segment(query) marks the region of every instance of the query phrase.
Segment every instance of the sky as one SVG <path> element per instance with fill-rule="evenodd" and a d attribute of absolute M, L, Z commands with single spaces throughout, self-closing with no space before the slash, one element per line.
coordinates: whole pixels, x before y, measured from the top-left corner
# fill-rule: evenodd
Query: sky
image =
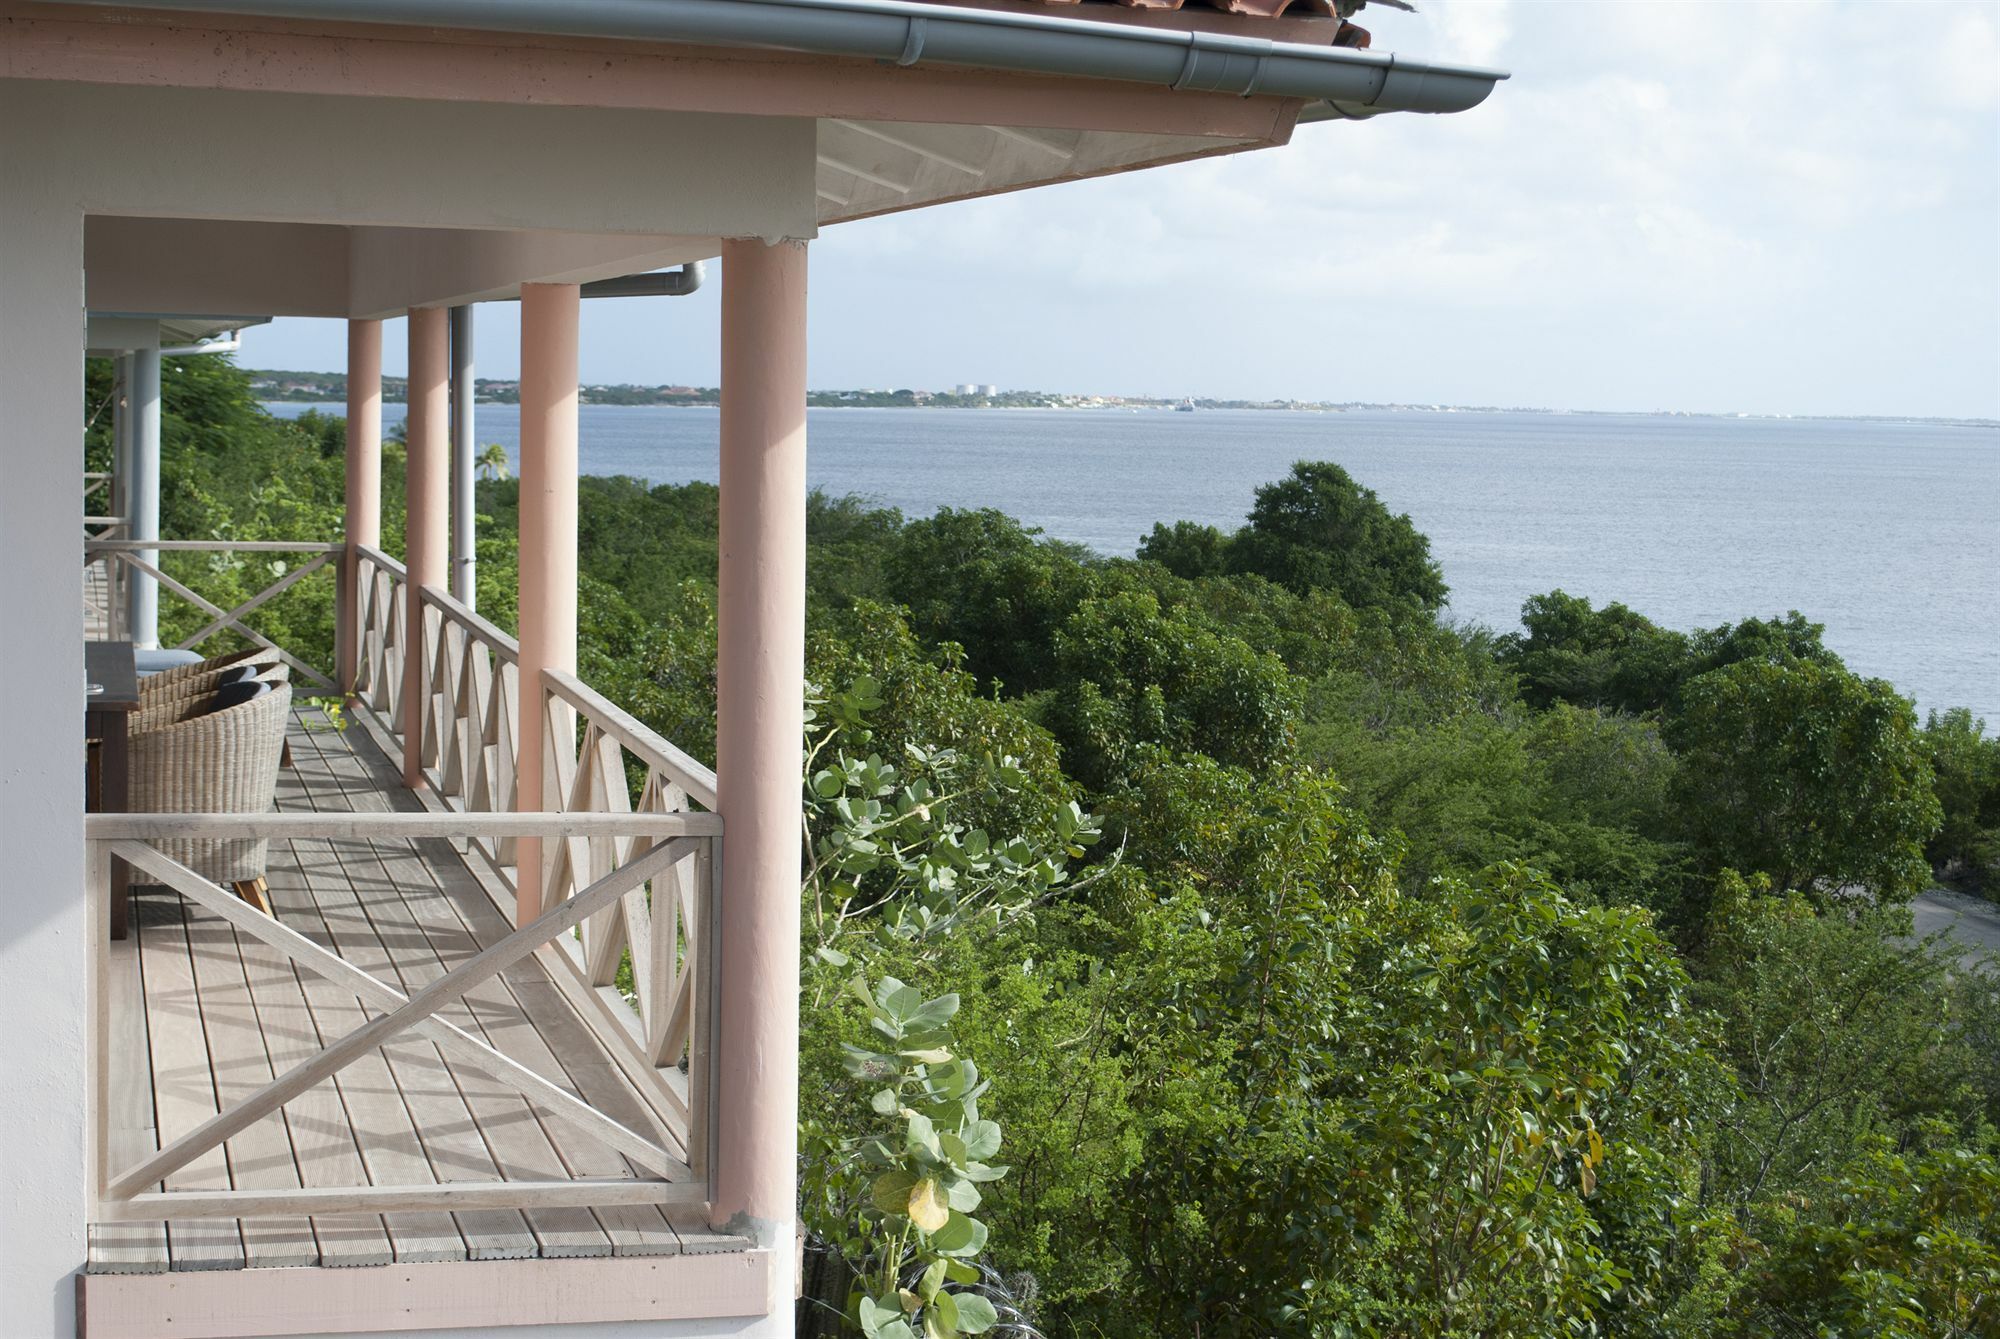
<path fill-rule="evenodd" d="M 1594 0 L 1421 0 L 1423 14 L 1367 9 L 1377 49 L 1509 69 L 1513 77 L 1470 113 L 1300 126 L 1290 146 L 833 226 L 811 245 L 810 379 L 815 388 L 944 388 L 967 381 L 1063 392 L 1635 410 L 2000 418 L 2000 3 L 1847 4 L 1804 0 L 1605 4 Z M 586 382 L 717 384 L 717 305 L 715 283 L 690 298 L 585 303 L 581 372 Z M 246 332 L 240 362 L 249 367 L 339 370 L 345 357 L 341 323 L 290 319 Z M 517 306 L 478 308 L 479 375 L 517 374 Z M 402 372 L 401 322 L 385 331 L 385 371 Z"/>

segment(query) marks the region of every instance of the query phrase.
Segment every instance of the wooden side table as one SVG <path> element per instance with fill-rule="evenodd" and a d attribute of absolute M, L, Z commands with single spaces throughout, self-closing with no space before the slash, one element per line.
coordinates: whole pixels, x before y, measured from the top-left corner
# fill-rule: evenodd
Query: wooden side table
<path fill-rule="evenodd" d="M 85 738 L 100 741 L 87 779 L 86 808 L 93 812 L 127 812 L 129 803 L 129 717 L 140 705 L 133 644 L 128 641 L 86 641 Z M 121 860 L 111 861 L 111 932 L 113 939 L 124 939 L 128 932 L 129 870 Z"/>

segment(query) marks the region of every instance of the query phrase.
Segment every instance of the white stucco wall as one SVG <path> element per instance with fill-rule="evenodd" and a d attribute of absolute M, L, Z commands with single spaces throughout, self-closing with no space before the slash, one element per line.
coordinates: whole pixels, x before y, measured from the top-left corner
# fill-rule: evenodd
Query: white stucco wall
<path fill-rule="evenodd" d="M 0 933 L 0 993 L 8 1022 L 0 1030 L 0 1330 L 23 1339 L 71 1333 L 73 1294 L 70 1273 L 84 1257 L 86 964 L 82 823 L 81 472 L 79 441 L 84 326 L 81 281 L 82 217 L 73 199 L 37 187 L 37 170 L 21 149 L 33 129 L 0 112 L 0 704 Z"/>

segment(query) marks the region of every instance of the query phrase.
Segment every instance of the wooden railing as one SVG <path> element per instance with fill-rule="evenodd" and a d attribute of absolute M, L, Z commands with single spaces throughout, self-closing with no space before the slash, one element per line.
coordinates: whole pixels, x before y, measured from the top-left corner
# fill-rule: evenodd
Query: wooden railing
<path fill-rule="evenodd" d="M 440 1015 L 472 989 L 528 957 L 568 963 L 571 932 L 653 891 L 653 901 L 690 861 L 712 865 L 722 823 L 713 813 L 550 814 L 395 813 L 195 815 L 90 815 L 86 820 L 92 891 L 91 1025 L 94 1114 L 90 1143 L 95 1222 L 393 1211 L 701 1203 L 711 1198 L 709 1146 L 713 1136 L 706 1101 L 673 1103 L 662 1084 L 641 1086 L 654 1128 L 639 1131 L 612 1118 Z M 358 996 L 375 1015 L 132 1166 L 113 1163 L 110 1127 L 112 1018 L 109 934 L 110 872 L 113 858 L 125 861 L 288 959 L 292 964 Z M 263 1190 L 166 1191 L 162 1181 L 371 1050 L 409 1031 L 424 1036 L 450 1058 L 505 1084 L 551 1117 L 570 1122 L 652 1174 L 638 1177 Z M 527 924 L 483 948 L 432 983 L 408 993 L 258 911 L 146 843 L 161 839 L 385 840 L 437 837 L 490 839 L 533 836 L 550 844 L 608 844 L 619 852 L 616 862 Z M 689 1072 L 705 1075 L 711 1062 L 705 1029 L 696 1029 Z"/>
<path fill-rule="evenodd" d="M 715 919 L 720 873 L 720 837 L 687 849 L 643 891 L 636 887 L 599 907 L 541 954 L 552 978 L 631 1079 L 665 1104 L 688 1133 L 691 1165 L 706 1167 L 712 1127 L 705 1114 L 713 1089 L 711 1030 Z M 424 615 L 421 647 L 407 645 L 407 571 L 378 550 L 361 548 L 357 568 L 355 697 L 373 713 L 375 726 L 400 749 L 408 729 L 418 731 L 425 801 L 436 809 L 469 815 L 505 813 L 516 802 L 521 686 L 518 642 L 434 586 L 418 592 Z M 638 822 L 698 818 L 718 825 L 714 773 L 571 675 L 546 670 L 533 685 L 544 735 L 544 803 L 551 812 Z M 503 828 L 459 833 L 497 881 L 516 896 L 524 876 L 540 889 L 541 908 L 561 908 L 635 858 L 645 843 L 609 828 L 579 827 L 540 843 L 540 868 L 523 875 L 515 836 L 536 836 Z M 403 701 L 407 656 L 414 652 L 424 667 L 414 711 Z"/>
<path fill-rule="evenodd" d="M 322 668 L 309 665 L 244 622 L 246 617 L 315 572 L 329 565 L 345 547 L 338 543 L 291 541 L 234 541 L 86 539 L 85 565 L 103 564 L 107 575 L 106 590 L 116 593 L 134 573 L 148 576 L 166 591 L 190 603 L 210 616 L 210 621 L 177 645 L 191 651 L 227 629 L 271 650 L 312 683 L 333 692 L 337 686 Z M 226 610 L 169 575 L 143 555 L 150 553 L 297 553 L 311 555 L 251 597 Z M 110 626 L 118 627 L 123 614 L 111 619 Z"/>
<path fill-rule="evenodd" d="M 84 567 L 86 639 L 125 639 L 127 635 L 127 569 L 125 564 L 106 558 L 86 554 Z M 83 518 L 85 543 L 124 539 L 127 517 L 85 514 Z M 95 477 L 108 489 L 109 475 L 86 476 L 87 481 Z M 86 485 L 86 499 L 98 485 Z"/>

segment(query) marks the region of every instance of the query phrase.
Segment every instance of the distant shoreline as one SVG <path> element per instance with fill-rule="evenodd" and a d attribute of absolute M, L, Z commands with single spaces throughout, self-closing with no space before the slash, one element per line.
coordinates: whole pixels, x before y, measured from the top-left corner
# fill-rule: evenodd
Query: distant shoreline
<path fill-rule="evenodd" d="M 1191 401 L 1197 411 L 1329 414 L 1344 413 L 1392 413 L 1458 415 L 1511 415 L 1559 417 L 1616 417 L 1758 422 L 1840 422 L 1917 425 L 1991 430 L 2000 429 L 2000 420 L 1898 415 L 1769 414 L 1710 411 L 1584 410 L 1521 407 L 1429 405 L 1367 402 L 1329 403 L 1216 401 L 1197 398 Z M 1013 403 L 1000 399 L 988 402 L 969 402 L 949 396 L 920 401 L 873 403 L 844 398 L 847 392 L 811 392 L 807 405 L 813 409 L 904 409 L 1045 410 L 1088 413 L 1171 412 L 1180 401 L 1131 398 L 1061 397 L 1072 402 Z M 344 390 L 282 392 L 260 385 L 256 392 L 261 403 L 315 406 L 338 410 L 344 406 Z M 645 400 L 595 397 L 586 391 L 580 395 L 580 404 L 595 407 L 717 409 L 720 400 L 699 398 Z M 477 394 L 474 403 L 486 405 L 518 405 L 517 396 Z M 392 391 L 385 377 L 383 403 L 408 403 L 400 380 Z"/>

